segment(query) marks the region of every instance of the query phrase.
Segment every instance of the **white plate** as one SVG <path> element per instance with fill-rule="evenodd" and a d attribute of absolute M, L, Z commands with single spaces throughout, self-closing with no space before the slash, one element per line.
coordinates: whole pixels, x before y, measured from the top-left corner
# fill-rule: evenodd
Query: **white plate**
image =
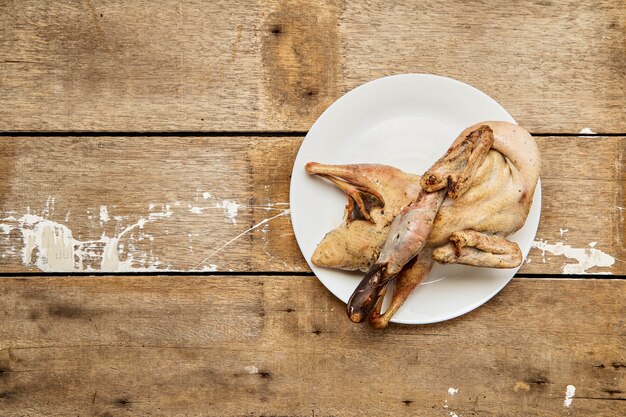
<path fill-rule="evenodd" d="M 449 145 L 464 128 L 484 120 L 500 120 L 516 123 L 510 114 L 492 98 L 471 86 L 449 78 L 425 74 L 408 74 L 386 77 L 369 82 L 351 91 L 332 104 L 315 122 L 303 142 L 296 158 L 291 179 L 290 198 L 292 223 L 297 241 L 304 256 L 317 277 L 335 296 L 346 302 L 364 274 L 347 272 L 317 267 L 310 262 L 314 250 L 325 234 L 342 222 L 346 196 L 329 182 L 307 174 L 303 166 L 310 161 L 332 164 L 361 163 L 379 163 L 391 165 L 412 173 L 421 174 L 448 149 Z M 421 286 L 417 288 L 393 318 L 393 322 L 411 324 L 433 323 L 453 318 L 473 310 L 487 301 L 502 289 L 519 269 L 494 269 L 455 265 L 435 265 L 429 276 Z M 525 257 L 529 251 L 537 230 L 540 214 L 541 186 L 538 182 L 530 212 L 524 227 L 508 238 L 518 243 Z"/>

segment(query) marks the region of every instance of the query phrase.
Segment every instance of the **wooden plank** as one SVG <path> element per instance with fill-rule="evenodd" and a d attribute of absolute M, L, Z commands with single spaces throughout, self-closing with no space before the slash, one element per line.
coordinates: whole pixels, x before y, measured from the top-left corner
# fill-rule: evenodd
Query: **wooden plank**
<path fill-rule="evenodd" d="M 294 157 L 301 142 L 301 138 L 197 137 L 132 137 L 40 137 L 36 138 L 2 138 L 0 145 L 0 272 L 96 270 L 119 272 L 158 270 L 310 271 L 295 242 L 289 216 L 289 180 Z M 626 137 L 538 137 L 544 162 L 542 171 L 543 203 L 537 246 L 545 245 L 545 253 L 536 247 L 521 271 L 527 273 L 546 273 L 606 272 L 625 275 L 624 221 L 625 191 L 623 156 L 626 152 Z M 597 250 L 616 260 L 608 267 L 592 267 L 593 253 L 604 257 Z M 554 255 L 563 249 L 558 242 L 570 247 L 566 255 Z"/>
<path fill-rule="evenodd" d="M 338 97 L 366 81 L 391 74 L 413 72 L 437 73 L 470 83 L 496 99 L 523 125 L 534 132 L 577 132 L 587 126 L 597 132 L 625 132 L 626 60 L 623 49 L 626 34 L 623 15 L 624 0 L 583 3 L 573 0 L 561 2 L 541 1 L 514 3 L 503 0 L 488 2 L 410 2 L 390 5 L 388 1 L 313 2 L 297 1 L 202 1 L 117 2 L 67 1 L 53 6 L 45 0 L 10 1 L 0 4 L 0 130 L 214 131 L 277 130 L 306 131 L 319 114 Z"/>
<path fill-rule="evenodd" d="M 617 416 L 626 413 L 624 364 L 626 280 L 599 280 L 515 279 L 489 303 L 462 317 L 444 323 L 421 326 L 394 325 L 382 332 L 348 322 L 342 303 L 332 296 L 313 277 L 162 277 L 107 277 L 0 279 L 0 311 L 4 322 L 0 329 L 0 407 L 3 416 L 42 415 L 168 415 L 239 416 L 243 415 L 348 416 L 372 415 L 549 416 L 565 414 L 576 416 Z M 568 384 L 576 388 L 570 407 L 564 404 Z"/>
<path fill-rule="evenodd" d="M 31 250 L 28 242 L 33 233 L 42 236 L 49 227 L 58 235 L 74 239 L 76 260 L 60 241 L 49 260 L 38 266 L 44 270 L 105 270 L 116 271 L 177 269 L 259 271 L 301 269 L 305 266 L 293 237 L 289 216 L 288 182 L 290 172 L 300 141 L 289 138 L 264 138 L 260 140 L 242 137 L 230 138 L 64 138 L 6 139 L 1 142 L 2 215 L 5 232 L 2 236 L 2 270 L 21 271 L 28 262 L 22 257 L 26 246 L 34 264 L 41 258 L 42 250 Z M 46 239 L 41 236 L 34 246 L 41 249 Z M 105 258 L 114 259 L 111 265 Z"/>

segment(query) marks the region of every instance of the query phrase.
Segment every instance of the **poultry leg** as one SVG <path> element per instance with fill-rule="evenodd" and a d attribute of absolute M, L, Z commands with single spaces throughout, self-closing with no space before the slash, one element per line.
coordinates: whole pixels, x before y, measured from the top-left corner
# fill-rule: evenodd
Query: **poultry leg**
<path fill-rule="evenodd" d="M 410 261 L 395 279 L 395 287 L 391 302 L 385 312 L 381 314 L 380 308 L 382 304 L 382 294 L 379 302 L 376 307 L 369 320 L 373 327 L 380 329 L 387 327 L 388 323 L 398 310 L 404 303 L 416 287 L 420 285 L 424 278 L 428 276 L 433 265 L 433 261 L 431 257 L 431 249 L 425 249 L 417 256 Z"/>
<path fill-rule="evenodd" d="M 436 214 L 445 196 L 445 189 L 431 193 L 421 191 L 416 201 L 404 209 L 394 220 L 390 227 L 384 246 L 377 260 L 359 284 L 348 301 L 347 308 L 348 315 L 353 322 L 358 323 L 369 317 L 390 280 L 400 273 L 404 266 L 422 250 L 432 230 Z"/>
<path fill-rule="evenodd" d="M 513 268 L 519 266 L 522 261 L 522 254 L 518 245 L 499 236 L 485 234 L 472 230 L 461 230 L 453 233 L 450 238 L 451 243 L 445 245 L 437 248 L 433 251 L 432 259 L 440 263 L 453 263 L 484 267 L 499 268 Z"/>

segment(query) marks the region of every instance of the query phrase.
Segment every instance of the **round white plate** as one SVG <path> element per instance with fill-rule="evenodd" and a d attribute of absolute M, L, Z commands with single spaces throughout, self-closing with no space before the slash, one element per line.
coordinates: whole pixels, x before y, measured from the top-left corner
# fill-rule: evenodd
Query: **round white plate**
<path fill-rule="evenodd" d="M 296 239 L 304 256 L 317 277 L 335 296 L 346 302 L 364 274 L 317 267 L 310 262 L 314 250 L 326 233 L 341 224 L 347 197 L 328 181 L 306 174 L 304 167 L 307 162 L 312 161 L 329 164 L 374 163 L 386 164 L 420 175 L 446 151 L 451 143 L 464 128 L 484 120 L 500 120 L 516 123 L 510 114 L 494 100 L 475 88 L 453 79 L 427 74 L 407 74 L 387 77 L 369 82 L 351 91 L 332 104 L 316 121 L 303 141 L 295 161 L 291 181 L 290 196 L 291 216 Z M 411 324 L 433 323 L 453 318 L 473 310 L 487 301 L 502 289 L 519 269 L 494 269 L 457 265 L 445 265 L 435 264 L 428 278 L 413 293 L 393 318 L 393 322 Z M 529 251 L 537 230 L 540 214 L 541 186 L 538 182 L 529 215 L 523 228 L 508 238 L 518 243 L 525 257 Z"/>

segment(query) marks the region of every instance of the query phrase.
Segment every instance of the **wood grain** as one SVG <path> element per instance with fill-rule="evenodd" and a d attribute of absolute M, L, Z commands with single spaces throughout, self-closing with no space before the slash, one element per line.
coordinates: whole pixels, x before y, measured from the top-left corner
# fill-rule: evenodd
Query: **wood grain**
<path fill-rule="evenodd" d="M 118 2 L 68 1 L 52 4 L 43 0 L 8 0 L 0 4 L 0 130 L 19 131 L 250 131 L 306 131 L 321 112 L 342 94 L 369 80 L 396 73 L 434 73 L 457 78 L 478 88 L 495 98 L 523 125 L 533 132 L 576 133 L 587 126 L 597 132 L 626 132 L 626 73 L 624 0 L 513 3 L 503 0 L 487 2 L 410 2 L 403 4 L 379 0 L 305 2 L 300 0 L 276 1 L 132 1 Z"/>
<path fill-rule="evenodd" d="M 343 304 L 332 296 L 313 277 L 248 277 L 226 276 L 200 277 L 114 277 L 0 279 L 0 408 L 4 417 L 30 415 L 84 415 L 107 416 L 146 415 L 235 416 L 249 415 L 338 416 L 389 415 L 536 416 L 617 416 L 626 413 L 624 394 L 626 388 L 624 347 L 626 280 L 598 280 L 514 279 L 500 294 L 479 309 L 454 320 L 434 325 L 412 326 L 393 325 L 383 333 L 348 322 Z M 570 408 L 563 406 L 567 384 L 577 387 Z M 458 389 L 457 395 L 449 395 L 448 388 Z"/>
<path fill-rule="evenodd" d="M 4 138 L 0 143 L 0 272 L 101 270 L 121 272 L 155 270 L 309 271 L 295 241 L 289 217 L 289 180 L 294 157 L 301 142 L 301 138 L 197 137 L 71 137 L 40 137 L 36 138 Z M 615 264 L 605 268 L 589 268 L 587 272 L 626 273 L 624 227 L 625 188 L 623 156 L 626 152 L 626 137 L 537 137 L 543 158 L 542 176 L 543 198 L 540 228 L 536 239 L 552 244 L 561 242 L 574 248 L 590 248 L 589 244 L 615 258 Z M 566 264 L 577 264 L 576 260 L 534 249 L 521 271 L 527 273 L 562 273 Z M 45 227 L 58 238 L 71 236 L 75 250 L 71 260 L 67 246 L 51 243 L 49 256 L 44 256 L 45 242 L 28 241 L 45 234 Z M 102 261 L 107 254 L 119 258 L 120 265 Z"/>

